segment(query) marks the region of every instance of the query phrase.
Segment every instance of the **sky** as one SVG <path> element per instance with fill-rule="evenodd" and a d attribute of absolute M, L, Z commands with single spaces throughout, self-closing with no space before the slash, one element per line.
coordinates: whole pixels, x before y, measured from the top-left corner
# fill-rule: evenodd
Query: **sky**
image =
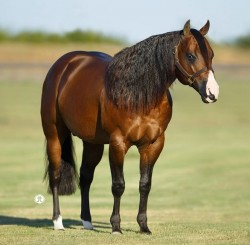
<path fill-rule="evenodd" d="M 77 29 L 98 31 L 110 35 L 116 35 L 125 39 L 130 42 L 136 42 L 144 39 L 152 35 L 163 33 L 170 31 L 181 30 L 188 19 L 191 19 L 191 26 L 196 29 L 200 29 L 206 22 L 209 18 L 211 25 L 208 36 L 213 40 L 219 42 L 228 42 L 239 36 L 250 34 L 250 0 L 170 0 L 87 0 L 7 0 L 9 1 L 0 0 L 1 4 L 0 11 L 0 28 L 6 29 L 15 32 L 26 30 L 40 30 L 61 33 Z"/>

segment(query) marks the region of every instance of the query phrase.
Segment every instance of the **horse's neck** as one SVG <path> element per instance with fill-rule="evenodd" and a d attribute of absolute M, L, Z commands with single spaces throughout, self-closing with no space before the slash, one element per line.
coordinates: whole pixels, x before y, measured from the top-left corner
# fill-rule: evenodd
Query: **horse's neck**
<path fill-rule="evenodd" d="M 110 63 L 107 69 L 105 81 L 105 88 L 107 96 L 114 104 L 119 104 L 121 108 L 126 108 L 132 111 L 136 111 L 141 109 L 146 112 L 151 107 L 153 107 L 159 103 L 164 93 L 176 78 L 175 73 L 174 48 L 180 40 L 180 36 L 179 32 L 173 32 L 171 33 L 166 33 L 161 35 L 153 36 L 137 44 L 118 53 Z"/>

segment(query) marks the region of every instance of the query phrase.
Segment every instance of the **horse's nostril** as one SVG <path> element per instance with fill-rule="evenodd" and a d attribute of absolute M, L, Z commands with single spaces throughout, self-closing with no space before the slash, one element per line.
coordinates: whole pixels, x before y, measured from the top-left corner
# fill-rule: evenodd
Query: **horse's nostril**
<path fill-rule="evenodd" d="M 215 95 L 210 93 L 208 97 L 210 98 L 208 99 L 215 100 Z"/>

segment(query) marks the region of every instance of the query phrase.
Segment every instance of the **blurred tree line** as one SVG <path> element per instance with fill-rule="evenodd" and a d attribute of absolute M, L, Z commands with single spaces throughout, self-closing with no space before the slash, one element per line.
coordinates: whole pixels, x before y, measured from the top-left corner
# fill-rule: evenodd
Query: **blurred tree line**
<path fill-rule="evenodd" d="M 6 30 L 0 29 L 0 42 L 4 42 L 8 41 L 13 42 L 19 42 L 42 43 L 67 43 L 71 42 L 88 43 L 104 43 L 119 44 L 123 44 L 127 41 L 121 38 L 109 35 L 105 35 L 101 33 L 92 31 L 84 31 L 79 29 L 69 32 L 67 32 L 63 34 L 53 33 L 49 33 L 42 31 L 24 31 L 14 34 Z"/>
<path fill-rule="evenodd" d="M 249 34 L 242 36 L 238 37 L 235 41 L 236 42 L 234 42 L 236 46 L 238 46 L 242 48 L 245 48 L 250 49 L 250 32 Z"/>
<path fill-rule="evenodd" d="M 24 31 L 14 34 L 4 29 L 0 29 L 0 42 L 10 41 L 13 42 L 19 42 L 42 43 L 67 43 L 71 42 L 86 43 L 105 43 L 118 44 L 123 45 L 127 43 L 126 39 L 109 35 L 106 35 L 102 33 L 93 31 L 84 31 L 79 29 L 69 32 L 63 34 L 53 33 L 49 33 L 42 31 Z M 242 48 L 246 49 L 250 49 L 250 33 L 239 37 L 226 44 L 233 45 Z"/>

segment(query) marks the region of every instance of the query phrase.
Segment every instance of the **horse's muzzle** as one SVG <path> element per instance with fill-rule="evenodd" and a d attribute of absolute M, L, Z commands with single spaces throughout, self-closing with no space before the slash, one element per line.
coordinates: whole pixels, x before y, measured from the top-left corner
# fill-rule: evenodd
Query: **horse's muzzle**
<path fill-rule="evenodd" d="M 192 87 L 200 94 L 201 98 L 204 103 L 213 103 L 217 101 L 218 97 L 218 93 L 216 90 L 216 94 L 212 93 L 208 87 L 208 81 L 204 81 L 200 82 L 196 82 L 192 84 Z"/>

